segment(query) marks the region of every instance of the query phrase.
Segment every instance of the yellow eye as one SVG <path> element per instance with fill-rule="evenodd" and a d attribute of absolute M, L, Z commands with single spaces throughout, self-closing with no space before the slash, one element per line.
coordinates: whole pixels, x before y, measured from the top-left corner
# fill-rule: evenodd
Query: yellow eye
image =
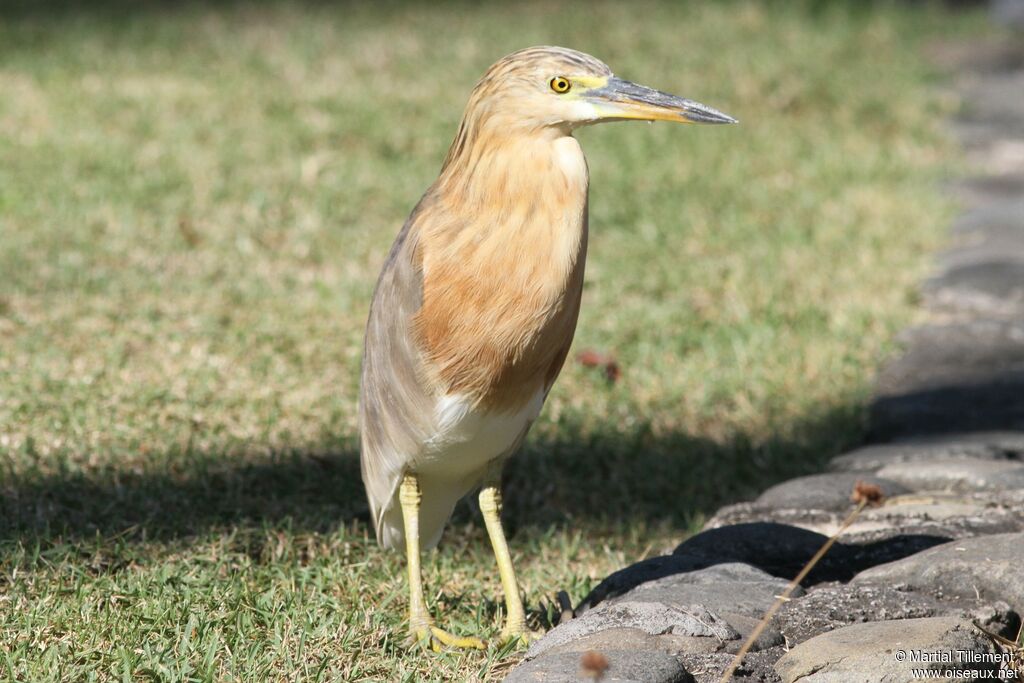
<path fill-rule="evenodd" d="M 570 81 L 563 77 L 553 77 L 550 82 L 550 86 L 553 91 L 559 94 L 563 94 L 569 91 L 571 87 Z"/>

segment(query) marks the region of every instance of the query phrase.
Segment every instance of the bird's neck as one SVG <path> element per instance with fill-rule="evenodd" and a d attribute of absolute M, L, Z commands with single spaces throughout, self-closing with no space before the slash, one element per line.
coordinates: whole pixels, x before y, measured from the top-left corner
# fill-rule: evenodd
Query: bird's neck
<path fill-rule="evenodd" d="M 587 166 L 578 142 L 568 135 L 517 140 L 506 137 L 480 149 L 468 165 L 447 168 L 433 188 L 418 239 L 423 271 L 423 304 L 415 322 L 423 349 L 431 361 L 440 393 L 459 393 L 494 409 L 513 410 L 550 385 L 561 364 L 575 325 L 582 286 L 587 237 Z"/>
<path fill-rule="evenodd" d="M 452 209 L 473 216 L 484 214 L 507 216 L 543 201 L 565 206 L 576 205 L 586 200 L 589 177 L 586 160 L 579 144 L 567 131 L 551 128 L 518 132 L 498 130 L 491 126 L 469 135 L 461 129 L 435 185 L 442 200 L 448 200 Z"/>
<path fill-rule="evenodd" d="M 560 268 L 571 268 L 577 256 L 584 227 L 589 177 L 586 161 L 578 142 L 569 134 L 552 134 L 545 131 L 541 134 L 523 135 L 494 135 L 490 141 L 478 140 L 465 150 L 465 158 L 446 166 L 434 187 L 435 198 L 450 219 L 432 227 L 440 242 L 459 249 L 467 247 L 475 253 L 500 252 L 507 247 L 542 249 L 546 241 L 554 249 L 549 255 Z M 532 239 L 541 243 L 529 244 Z"/>

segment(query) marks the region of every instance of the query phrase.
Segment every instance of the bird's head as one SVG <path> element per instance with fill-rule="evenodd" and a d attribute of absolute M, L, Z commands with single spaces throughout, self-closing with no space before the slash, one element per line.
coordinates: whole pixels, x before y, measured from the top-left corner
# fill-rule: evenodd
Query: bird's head
<path fill-rule="evenodd" d="M 466 119 L 485 119 L 504 130 L 552 128 L 567 131 L 579 126 L 608 121 L 633 120 L 663 120 L 684 123 L 735 123 L 735 119 L 717 110 L 689 99 L 673 95 L 615 77 L 607 65 L 592 56 L 567 48 L 543 46 L 524 49 L 506 56 L 493 65 L 475 87 L 466 110 Z"/>

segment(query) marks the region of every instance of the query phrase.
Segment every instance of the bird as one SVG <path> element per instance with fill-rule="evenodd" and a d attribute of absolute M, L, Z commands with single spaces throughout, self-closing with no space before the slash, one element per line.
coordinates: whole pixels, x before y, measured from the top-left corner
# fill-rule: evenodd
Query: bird
<path fill-rule="evenodd" d="M 573 131 L 594 123 L 631 120 L 713 124 L 736 123 L 735 119 L 709 106 L 615 77 L 607 64 L 585 53 L 563 47 L 539 46 L 513 52 L 492 64 L 472 90 L 459 127 L 437 177 L 422 196 L 395 239 L 376 283 L 366 326 L 359 391 L 359 420 L 361 473 L 378 542 L 386 548 L 405 548 L 407 559 L 410 640 L 433 649 L 486 647 L 481 637 L 456 635 L 437 626 L 425 604 L 420 566 L 422 551 L 436 546 L 456 503 L 479 486 L 479 506 L 496 560 L 505 603 L 505 623 L 499 635 L 502 642 L 531 639 L 501 516 L 500 476 L 504 462 L 517 451 L 539 413 L 568 355 L 580 309 L 588 235 L 588 165 Z"/>

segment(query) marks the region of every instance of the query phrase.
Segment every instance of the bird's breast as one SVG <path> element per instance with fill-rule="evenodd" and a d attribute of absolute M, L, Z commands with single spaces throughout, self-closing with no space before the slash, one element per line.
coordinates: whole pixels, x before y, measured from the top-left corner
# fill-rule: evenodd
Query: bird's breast
<path fill-rule="evenodd" d="M 446 476 L 472 474 L 488 463 L 509 452 L 539 413 L 544 399 L 543 392 L 538 390 L 525 404 L 511 411 L 493 411 L 465 396 L 457 394 L 440 397 L 436 402 L 434 428 L 419 456 L 417 466 L 419 472 Z"/>
<path fill-rule="evenodd" d="M 529 404 L 538 391 L 545 392 L 558 373 L 572 339 L 578 315 L 587 240 L 587 169 L 579 144 L 569 137 L 546 143 L 544 150 L 507 159 L 490 159 L 479 172 L 484 175 L 462 190 L 473 197 L 473 209 L 466 215 L 462 197 L 444 197 L 434 204 L 439 215 L 425 222 L 420 241 L 423 270 L 423 304 L 415 322 L 427 370 L 440 395 L 458 395 L 490 411 L 514 413 Z"/>

